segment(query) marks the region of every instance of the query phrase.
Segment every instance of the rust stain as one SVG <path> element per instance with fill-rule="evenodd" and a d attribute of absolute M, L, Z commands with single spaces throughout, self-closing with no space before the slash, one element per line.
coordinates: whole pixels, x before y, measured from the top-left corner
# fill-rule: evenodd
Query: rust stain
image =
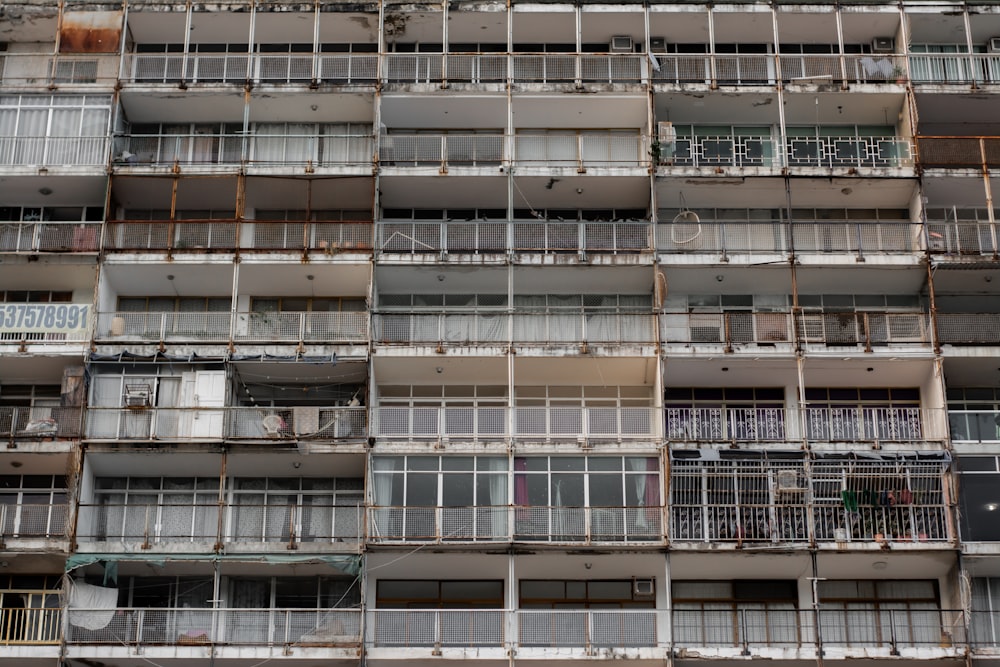
<path fill-rule="evenodd" d="M 113 53 L 118 51 L 122 32 L 123 15 L 121 11 L 113 12 L 81 11 L 77 12 L 68 12 L 64 15 L 59 36 L 59 53 Z"/>

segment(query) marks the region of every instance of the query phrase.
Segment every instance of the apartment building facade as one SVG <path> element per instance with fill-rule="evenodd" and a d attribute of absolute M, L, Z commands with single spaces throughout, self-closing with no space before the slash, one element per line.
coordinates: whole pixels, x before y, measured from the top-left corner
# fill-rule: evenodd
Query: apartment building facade
<path fill-rule="evenodd" d="M 490 667 L 607 659 L 683 667 L 757 658 L 797 665 L 904 659 L 938 665 L 989 664 L 1000 655 L 1000 491 L 1000 268 L 993 192 L 1000 145 L 1000 6 L 987 2 L 398 2 L 21 2 L 0 7 L 0 666 L 85 666 L 430 665 L 446 660 Z"/>

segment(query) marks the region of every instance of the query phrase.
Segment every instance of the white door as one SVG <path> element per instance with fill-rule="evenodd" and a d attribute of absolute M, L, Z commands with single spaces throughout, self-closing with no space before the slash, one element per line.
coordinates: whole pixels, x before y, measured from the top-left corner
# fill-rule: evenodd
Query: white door
<path fill-rule="evenodd" d="M 190 433 L 192 438 L 221 438 L 223 434 L 225 412 L 220 408 L 224 408 L 226 389 L 226 379 L 224 371 L 199 371 L 194 373 L 193 395 L 189 404 L 198 408 L 193 413 Z M 200 408 L 218 408 L 209 410 Z"/>

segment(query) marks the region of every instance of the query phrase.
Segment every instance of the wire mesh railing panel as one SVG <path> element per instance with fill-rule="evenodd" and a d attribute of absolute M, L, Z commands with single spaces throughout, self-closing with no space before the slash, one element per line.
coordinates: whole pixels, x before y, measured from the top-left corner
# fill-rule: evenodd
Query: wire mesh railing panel
<path fill-rule="evenodd" d="M 349 55 L 334 55 L 322 54 L 319 56 L 318 71 L 320 80 L 329 83 L 352 84 L 371 84 L 377 82 L 377 69 L 378 55 L 355 54 Z"/>
<path fill-rule="evenodd" d="M 66 504 L 58 503 L 48 504 L 20 503 L 16 504 L 4 505 L 0 514 L 2 518 L 2 535 L 6 538 L 31 537 L 42 537 L 61 538 L 66 536 L 66 520 L 68 509 Z"/>
<path fill-rule="evenodd" d="M 990 344 L 1000 343 L 1000 313 L 937 313 L 936 318 L 938 341 L 942 343 L 961 345 Z"/>
<path fill-rule="evenodd" d="M 169 236 L 169 223 L 163 222 L 134 222 L 130 221 L 112 222 L 108 221 L 104 242 L 104 248 L 108 250 L 164 250 L 170 247 Z"/>
<path fill-rule="evenodd" d="M 467 252 L 474 253 L 505 252 L 507 245 L 507 223 L 501 222 L 468 222 L 464 223 L 442 223 L 444 249 L 450 252 Z"/>
<path fill-rule="evenodd" d="M 449 82 L 464 83 L 490 83 L 507 81 L 507 55 L 467 54 L 448 54 L 446 64 L 447 68 L 446 73 Z"/>
<path fill-rule="evenodd" d="M 773 84 L 775 79 L 773 56 L 757 55 L 714 55 L 716 81 L 721 85 L 756 85 Z"/>
<path fill-rule="evenodd" d="M 928 248 L 931 253 L 938 254 L 981 255 L 994 255 L 998 249 L 998 237 L 995 224 L 987 222 L 928 222 L 927 224 L 928 236 Z"/>
<path fill-rule="evenodd" d="M 558 83 L 575 81 L 577 77 L 576 67 L 577 59 L 574 55 L 513 55 L 513 65 L 512 80 L 516 83 Z"/>
<path fill-rule="evenodd" d="M 442 81 L 442 54 L 413 54 L 391 53 L 383 56 L 383 80 L 387 83 L 409 83 L 413 84 L 426 83 L 438 83 Z"/>
<path fill-rule="evenodd" d="M 583 82 L 598 83 L 635 83 L 641 81 L 643 77 L 643 61 L 647 57 L 643 55 L 633 55 L 620 54 L 616 55 L 579 55 L 580 65 L 580 78 Z"/>
<path fill-rule="evenodd" d="M 378 223 L 377 228 L 377 248 L 383 252 L 418 253 L 440 252 L 444 247 L 441 236 L 443 228 L 441 223 Z"/>
<path fill-rule="evenodd" d="M 841 71 L 839 55 L 783 55 L 779 56 L 782 78 L 786 82 L 797 83 L 797 80 L 807 80 L 811 83 L 816 82 L 840 82 L 844 78 Z"/>
<path fill-rule="evenodd" d="M 517 612 L 518 626 L 518 642 L 521 647 L 584 647 L 590 645 L 589 620 L 587 611 L 530 611 L 522 610 Z"/>

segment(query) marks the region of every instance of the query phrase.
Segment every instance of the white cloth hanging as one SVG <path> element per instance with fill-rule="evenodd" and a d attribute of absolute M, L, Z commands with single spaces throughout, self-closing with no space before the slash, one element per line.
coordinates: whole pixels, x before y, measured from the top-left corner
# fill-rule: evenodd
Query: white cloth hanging
<path fill-rule="evenodd" d="M 69 623 L 74 626 L 89 630 L 99 630 L 108 626 L 117 610 L 118 588 L 107 588 L 95 586 L 71 579 L 69 590 Z"/>

